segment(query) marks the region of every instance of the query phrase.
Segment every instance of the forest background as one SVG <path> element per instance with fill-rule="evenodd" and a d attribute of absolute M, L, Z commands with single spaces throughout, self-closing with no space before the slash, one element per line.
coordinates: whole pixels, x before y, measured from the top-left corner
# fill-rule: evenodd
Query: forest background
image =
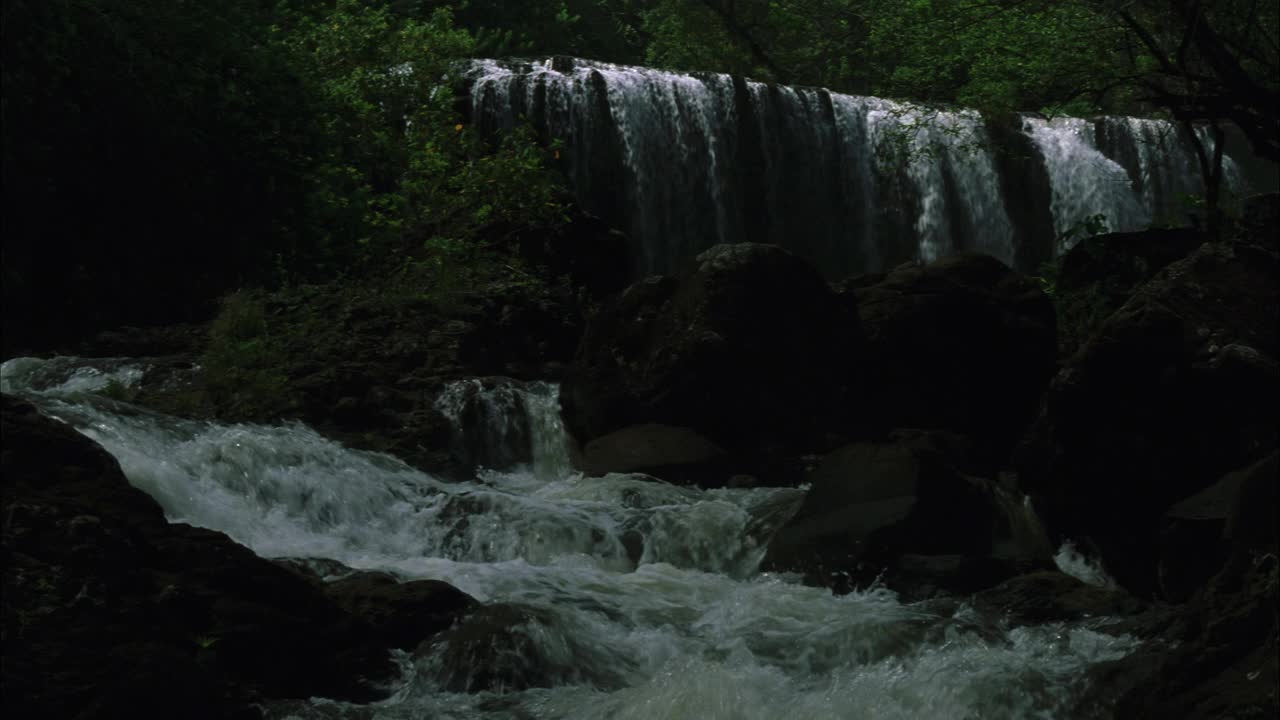
<path fill-rule="evenodd" d="M 565 221 L 571 205 L 550 160 L 557 150 L 536 143 L 531 131 L 484 139 L 462 120 L 450 86 L 458 61 L 470 57 L 572 55 L 620 63 L 743 74 L 755 79 L 995 112 L 1140 114 L 1242 130 L 1257 155 L 1280 161 L 1280 2 L 1273 0 L 286 0 L 8 0 L 3 7 L 2 195 L 4 353 L 52 347 L 114 325 L 187 321 L 208 318 L 218 297 L 232 288 L 368 278 L 430 297 L 521 271 L 494 239 L 493 228 L 552 226 Z M 1211 152 L 1200 153 L 1211 186 L 1216 166 Z"/>

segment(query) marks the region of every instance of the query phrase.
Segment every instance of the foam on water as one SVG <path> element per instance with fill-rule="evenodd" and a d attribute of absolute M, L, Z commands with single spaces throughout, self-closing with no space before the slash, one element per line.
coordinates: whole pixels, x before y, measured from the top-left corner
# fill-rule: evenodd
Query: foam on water
<path fill-rule="evenodd" d="M 531 638 L 552 686 L 505 692 L 449 693 L 440 686 L 440 652 L 399 656 L 405 676 L 390 699 L 365 706 L 317 700 L 279 703 L 268 709 L 271 718 L 686 718 L 702 720 L 757 718 L 1049 718 L 1070 715 L 1089 665 L 1125 656 L 1137 642 L 1097 632 L 1097 622 L 1008 629 L 1001 619 L 901 601 L 878 586 L 841 596 L 756 570 L 768 537 L 802 499 L 803 490 L 776 488 L 703 490 L 675 487 L 638 474 L 588 478 L 568 472 L 552 478 L 530 470 L 484 473 L 474 482 L 447 484 L 389 457 L 342 448 L 303 426 L 224 425 L 170 419 L 92 395 L 55 377 L 73 377 L 94 362 L 19 360 L 0 366 L 5 391 L 18 393 L 97 440 L 119 459 L 130 481 L 158 499 L 170 518 L 220 530 L 264 556 L 328 558 L 352 567 L 387 570 L 402 577 L 443 579 L 486 602 L 510 602 L 536 608 L 547 621 Z"/>
<path fill-rule="evenodd" d="M 1060 547 L 1054 558 L 1055 564 L 1060 571 L 1092 586 L 1106 588 L 1117 588 L 1116 582 L 1105 570 L 1097 559 L 1091 558 L 1080 552 L 1072 541 L 1066 540 Z"/>

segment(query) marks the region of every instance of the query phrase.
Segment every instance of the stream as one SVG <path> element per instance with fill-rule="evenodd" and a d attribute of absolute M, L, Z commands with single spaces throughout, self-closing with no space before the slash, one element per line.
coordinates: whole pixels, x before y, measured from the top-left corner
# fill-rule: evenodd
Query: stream
<path fill-rule="evenodd" d="M 803 488 L 700 489 L 673 486 L 639 474 L 587 478 L 571 470 L 555 384 L 529 382 L 492 406 L 526 414 L 527 434 L 507 434 L 530 444 L 533 461 L 499 470 L 481 469 L 473 482 L 447 484 L 392 457 L 344 448 L 301 424 L 257 425 L 200 422 L 164 416 L 110 398 L 143 376 L 146 361 L 17 358 L 0 366 L 0 385 L 98 442 L 117 458 L 130 481 L 160 502 L 170 520 L 219 530 L 264 558 L 298 558 L 341 575 L 346 568 L 388 571 L 403 579 L 442 579 L 486 603 L 512 603 L 531 608 L 542 621 L 528 628 L 528 652 L 501 662 L 527 664 L 545 686 L 450 693 L 440 651 L 397 655 L 403 674 L 387 699 L 367 706 L 317 699 L 274 703 L 266 712 L 274 720 L 439 718 L 700 720 L 910 718 L 1002 719 L 1079 717 L 1088 667 L 1132 653 L 1139 641 L 1100 631 L 1107 619 L 1017 627 L 978 612 L 961 598 L 905 603 L 879 585 L 841 596 L 800 584 L 797 577 L 757 571 L 770 536 L 803 499 Z M 1073 554 L 1070 561 L 1089 572 L 1088 564 Z M 509 421 L 496 411 L 490 422 Z"/>

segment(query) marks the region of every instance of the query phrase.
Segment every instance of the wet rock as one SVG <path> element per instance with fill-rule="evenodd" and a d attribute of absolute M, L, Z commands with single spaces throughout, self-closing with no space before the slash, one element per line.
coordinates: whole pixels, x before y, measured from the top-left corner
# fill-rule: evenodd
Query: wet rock
<path fill-rule="evenodd" d="M 436 399 L 436 407 L 445 415 L 452 427 L 451 445 L 453 456 L 460 465 L 472 468 L 480 466 L 505 471 L 532 460 L 532 447 L 530 419 L 523 397 L 523 384 L 513 379 L 501 377 L 485 377 L 453 382 L 446 386 Z"/>
<path fill-rule="evenodd" d="M 1280 374 L 1273 370 L 1280 348 L 1279 256 L 1256 245 L 1237 243 L 1204 244 L 1189 256 L 1164 268 L 1111 316 L 1051 383 L 1041 414 L 1017 454 L 1022 487 L 1032 495 L 1051 529 L 1060 537 L 1092 538 L 1110 572 L 1125 586 L 1143 597 L 1155 591 L 1160 520 L 1168 506 L 1211 485 L 1225 473 L 1247 465 L 1274 450 L 1280 433 L 1274 409 L 1280 402 Z"/>
<path fill-rule="evenodd" d="M 514 692 L 536 687 L 549 687 L 565 684 L 587 684 L 605 688 L 619 686 L 628 661 L 588 641 L 568 627 L 558 615 L 547 609 L 517 604 L 499 603 L 481 608 L 438 638 L 420 647 L 417 653 L 431 676 L 445 689 L 452 692 Z"/>
<path fill-rule="evenodd" d="M 324 696 L 366 700 L 378 694 L 368 682 L 386 679 L 393 669 L 384 649 L 370 640 L 368 629 L 323 596 L 314 585 L 293 572 L 262 559 L 218 532 L 167 522 L 155 500 L 131 486 L 107 451 L 62 423 L 42 416 L 29 404 L 4 395 L 1 481 L 3 490 L 3 615 L 5 642 L 4 710 L 9 717 L 168 717 L 194 700 L 193 716 L 245 717 L 251 701 L 259 698 Z M 163 700 L 188 691 L 192 700 L 176 705 Z"/>
<path fill-rule="evenodd" d="M 1004 460 L 1024 428 L 1034 418 L 1040 395 L 1056 369 L 1055 309 L 1034 280 L 1013 271 L 990 256 L 965 252 L 923 266 L 912 264 L 897 268 L 876 284 L 852 289 L 867 340 L 869 415 L 887 427 L 916 427 L 946 429 L 970 437 L 976 458 L 994 471 Z"/>
<path fill-rule="evenodd" d="M 451 627 L 457 619 L 477 606 L 474 599 L 445 582 L 432 580 L 400 581 L 390 574 L 375 572 L 361 572 L 328 584 L 324 588 L 324 593 L 340 607 L 366 623 L 381 646 L 410 650 L 425 639 Z"/>
<path fill-rule="evenodd" d="M 1235 546 L 1245 544 L 1274 545 L 1275 521 L 1269 517 L 1277 506 L 1276 486 L 1280 471 L 1280 455 L 1274 453 L 1245 469 L 1227 474 L 1213 485 L 1173 505 L 1164 515 L 1160 541 L 1159 580 L 1163 596 L 1177 602 L 1186 601 L 1222 569 Z M 1228 518 L 1238 518 L 1230 533 L 1227 528 Z"/>
<path fill-rule="evenodd" d="M 848 300 L 837 296 L 813 267 L 776 246 L 745 243 L 717 246 L 700 254 L 689 269 L 679 277 L 652 277 L 632 285 L 618 297 L 605 303 L 590 321 L 562 389 L 561 400 L 567 428 L 583 445 L 629 425 L 656 423 L 690 428 L 732 453 L 768 455 L 771 447 L 806 444 L 847 411 L 848 385 L 859 377 L 854 350 L 859 342 L 857 318 Z"/>
<path fill-rule="evenodd" d="M 649 423 L 620 429 L 590 442 L 582 451 L 581 469 L 588 475 L 599 476 L 611 473 L 643 473 L 673 483 L 711 487 L 725 485 L 733 476 L 726 451 L 690 428 Z"/>
<path fill-rule="evenodd" d="M 1147 609 L 1148 605 L 1119 589 L 1094 586 L 1062 573 L 1053 571 L 1038 571 L 1009 579 L 974 596 L 973 601 L 977 607 L 1001 615 L 1015 624 L 1036 624 L 1071 621 L 1089 618 L 1116 618 L 1134 615 Z"/>
<path fill-rule="evenodd" d="M 798 512 L 777 532 L 771 542 L 763 565 L 770 569 L 804 572 L 807 582 L 844 590 L 869 583 L 888 567 L 890 580 L 905 556 L 961 556 L 972 559 L 989 557 L 993 549 L 993 530 L 998 512 L 991 498 L 978 483 L 958 473 L 946 455 L 931 449 L 891 443 L 858 443 L 831 453 L 809 477 L 812 486 Z M 942 584 L 955 568 L 982 561 L 958 560 L 937 565 L 941 573 L 931 579 Z M 929 563 L 908 561 L 900 577 L 916 582 Z"/>
<path fill-rule="evenodd" d="M 1129 673 L 1131 679 L 1115 707 L 1115 717 L 1208 719 L 1215 718 L 1272 718 L 1280 714 L 1280 641 L 1280 625 L 1275 608 L 1280 604 L 1280 562 L 1275 561 L 1274 546 L 1271 553 L 1240 552 L 1218 576 L 1181 611 L 1169 634 L 1155 642 L 1165 651 L 1147 654 L 1144 662 Z"/>

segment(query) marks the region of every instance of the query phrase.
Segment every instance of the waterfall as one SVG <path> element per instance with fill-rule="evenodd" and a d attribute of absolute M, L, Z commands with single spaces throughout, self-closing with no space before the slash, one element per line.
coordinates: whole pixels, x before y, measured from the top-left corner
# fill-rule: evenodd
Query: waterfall
<path fill-rule="evenodd" d="M 1150 224 L 1181 225 L 1187 222 L 1186 198 L 1203 192 L 1203 182 L 1193 146 L 1174 124 L 1165 121 L 1127 117 L 1106 117 L 1093 121 L 1076 118 L 1024 118 L 1024 126 L 1044 158 L 1052 189 L 1051 209 L 1059 236 L 1067 233 L 1091 216 L 1100 214 L 1110 229 L 1117 231 L 1139 230 Z M 1250 185 L 1232 157 L 1223 155 L 1224 191 L 1235 196 L 1247 192 Z M 1197 133 L 1207 152 L 1213 153 L 1212 139 L 1206 130 Z"/>
<path fill-rule="evenodd" d="M 1063 234 L 1090 217 L 1101 214 L 1112 230 L 1137 230 L 1150 224 L 1184 220 L 1180 196 L 1202 192 L 1194 151 L 1170 122 L 1133 118 L 1023 118 L 1019 129 L 1037 166 L 1003 161 L 1002 154 L 1022 151 L 996 146 L 989 119 L 972 110 L 941 110 L 876 98 L 844 95 L 817 88 L 779 86 L 713 73 L 686 74 L 560 57 L 535 62 L 476 60 L 464 74 L 472 121 L 488 133 L 528 120 L 543 139 L 564 143 L 560 161 L 579 203 L 631 235 L 633 260 L 640 273 L 675 271 L 683 260 L 718 242 L 748 241 L 777 243 L 811 260 L 830 277 L 884 269 L 909 260 L 928 260 L 963 249 L 985 252 L 1024 270 L 1057 251 L 1036 213 L 1052 213 L 1052 229 Z M 1225 158 L 1228 189 L 1243 194 L 1251 185 L 1230 157 Z M 1047 173 L 1048 188 L 1036 180 Z"/>

